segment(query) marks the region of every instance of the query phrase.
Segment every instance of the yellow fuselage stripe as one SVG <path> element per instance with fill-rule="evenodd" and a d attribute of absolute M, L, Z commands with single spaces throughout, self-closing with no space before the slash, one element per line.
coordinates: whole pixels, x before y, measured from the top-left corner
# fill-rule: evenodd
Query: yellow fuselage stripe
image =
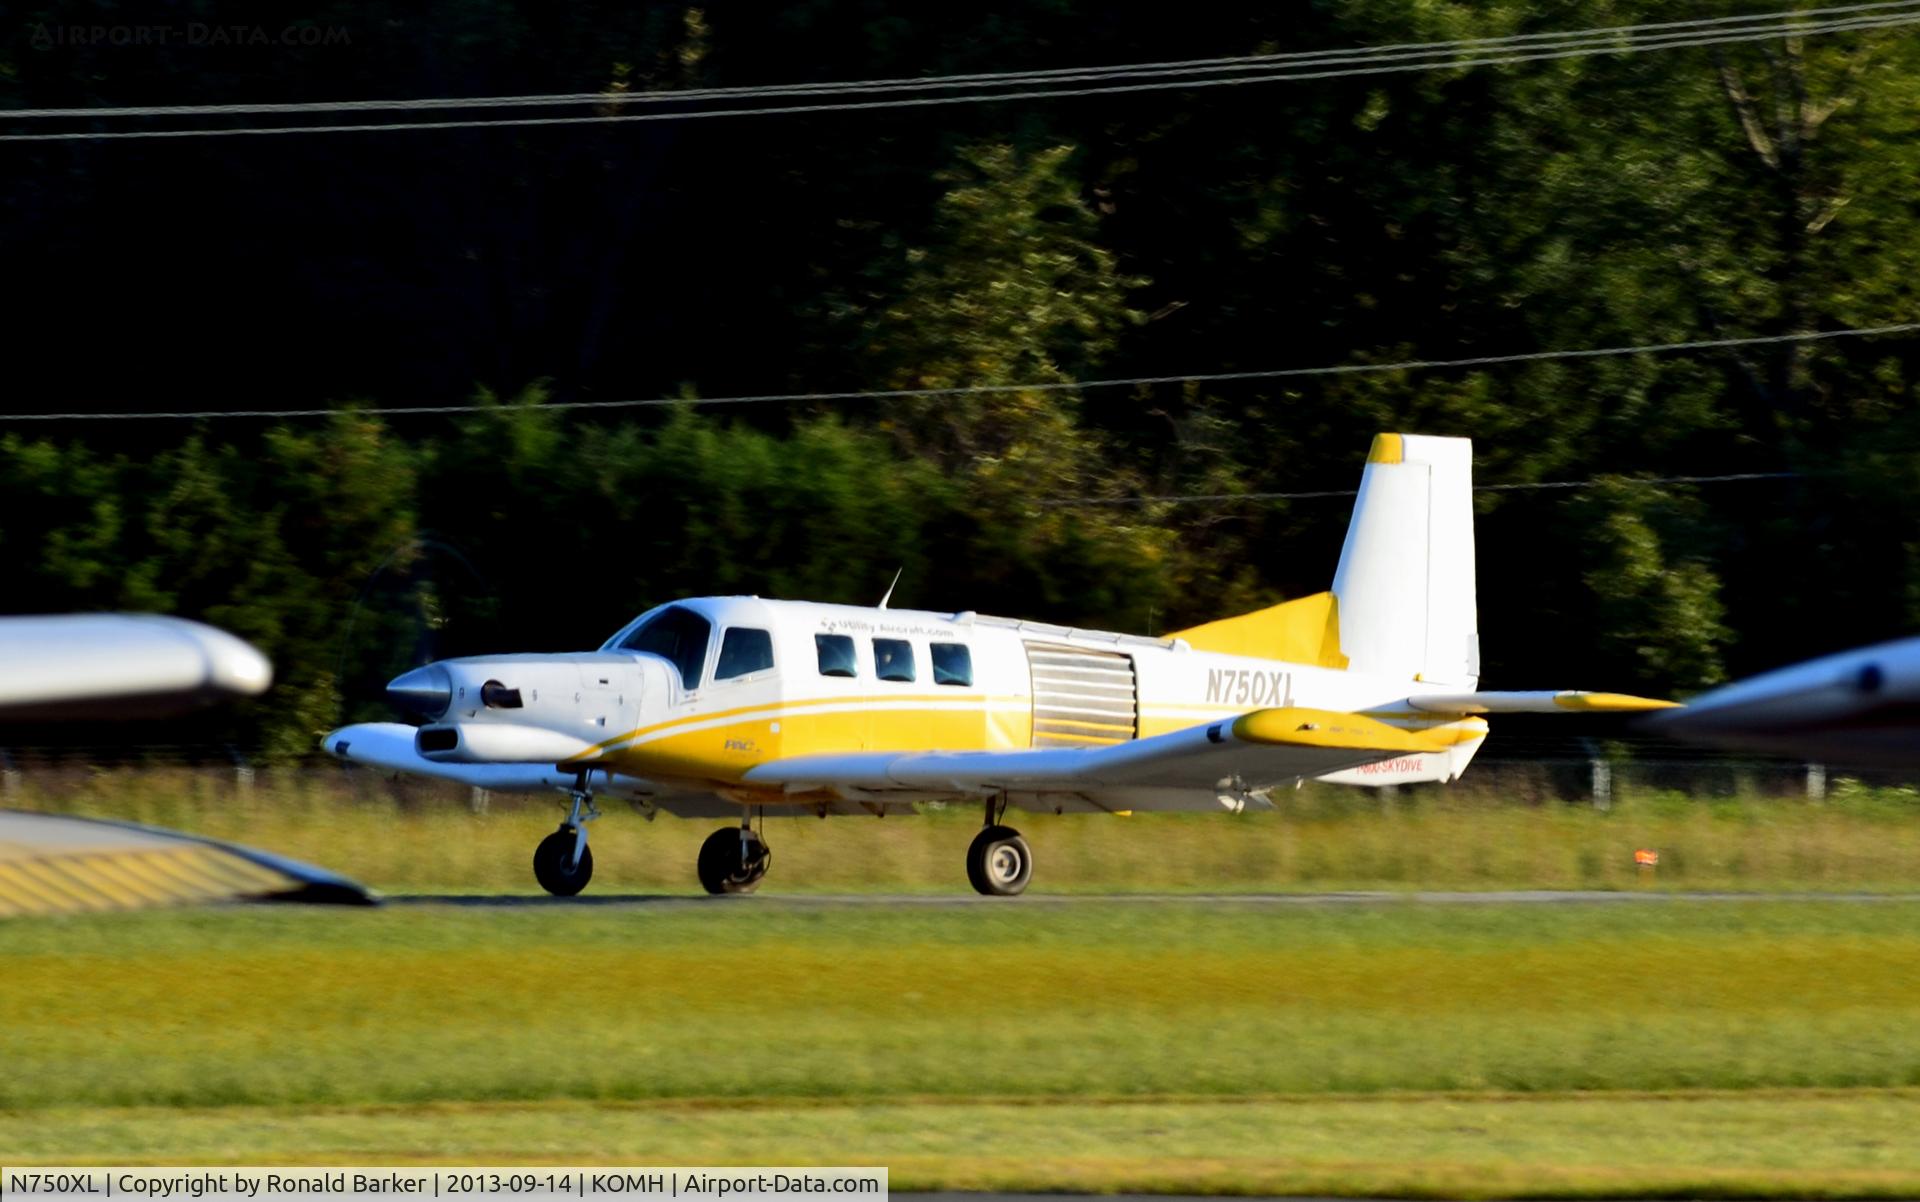
<path fill-rule="evenodd" d="M 776 701 L 703 713 L 691 713 L 636 729 L 592 745 L 588 754 L 613 748 L 618 745 L 673 729 L 724 718 L 760 715 L 770 720 L 779 720 L 801 713 L 805 709 L 825 706 L 896 705 L 905 702 L 934 702 L 945 708 L 958 708 L 958 702 L 972 702 L 972 708 L 997 705 L 1025 707 L 1030 699 L 1024 695 L 992 697 L 974 693 L 956 691 L 948 695 L 880 694 L 835 697 L 831 696 Z"/>
<path fill-rule="evenodd" d="M 600 745 L 605 750 L 599 762 L 643 778 L 707 787 L 739 785 L 748 769 L 772 760 L 807 755 L 858 752 L 1013 750 L 1043 744 L 1113 745 L 1126 739 L 1048 729 L 1034 721 L 1027 698 L 958 693 L 953 695 L 889 694 L 807 698 L 682 716 L 641 728 Z M 1455 732 L 1449 743 L 1473 740 L 1486 733 L 1483 719 L 1394 713 L 1383 725 L 1429 736 Z M 1188 714 L 1163 716 L 1144 706 L 1139 717 L 1141 738 L 1187 728 L 1207 719 Z M 1218 712 L 1239 715 L 1248 711 L 1221 706 Z M 1378 721 L 1382 715 L 1364 712 L 1356 716 Z"/>

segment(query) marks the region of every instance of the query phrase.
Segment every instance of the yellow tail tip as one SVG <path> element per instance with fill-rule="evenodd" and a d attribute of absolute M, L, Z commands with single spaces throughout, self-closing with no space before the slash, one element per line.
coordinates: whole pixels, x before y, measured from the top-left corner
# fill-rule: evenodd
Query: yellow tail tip
<path fill-rule="evenodd" d="M 1404 459 L 1404 449 L 1402 435 L 1393 433 L 1382 433 L 1375 436 L 1369 452 L 1367 462 L 1374 464 L 1401 464 Z"/>

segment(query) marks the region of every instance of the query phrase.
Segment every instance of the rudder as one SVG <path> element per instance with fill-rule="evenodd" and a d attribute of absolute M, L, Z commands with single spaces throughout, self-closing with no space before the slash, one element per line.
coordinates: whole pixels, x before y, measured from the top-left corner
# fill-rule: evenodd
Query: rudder
<path fill-rule="evenodd" d="M 1339 615 L 1341 648 L 1355 671 L 1473 687 L 1479 675 L 1470 439 L 1384 433 L 1376 437 L 1366 465 L 1332 588 Z"/>

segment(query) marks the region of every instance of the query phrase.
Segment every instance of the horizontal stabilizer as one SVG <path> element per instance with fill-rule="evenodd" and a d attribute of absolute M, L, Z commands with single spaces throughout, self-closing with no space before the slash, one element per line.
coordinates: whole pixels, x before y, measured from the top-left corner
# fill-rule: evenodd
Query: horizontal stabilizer
<path fill-rule="evenodd" d="M 1488 691 L 1413 695 L 1410 701 L 1414 708 L 1433 713 L 1466 715 L 1501 713 L 1612 713 L 1640 712 L 1676 708 L 1679 703 L 1615 693 L 1564 690 L 1560 691 Z"/>
<path fill-rule="evenodd" d="M 1236 738 L 1252 744 L 1380 752 L 1397 755 L 1445 750 L 1461 740 L 1460 732 L 1448 730 L 1410 730 L 1392 726 L 1363 714 L 1290 707 L 1255 710 L 1232 721 L 1231 730 Z"/>

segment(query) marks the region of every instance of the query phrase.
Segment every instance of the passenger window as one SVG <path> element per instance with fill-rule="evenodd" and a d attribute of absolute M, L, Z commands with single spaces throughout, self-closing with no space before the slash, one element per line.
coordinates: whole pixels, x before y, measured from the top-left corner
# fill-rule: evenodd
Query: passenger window
<path fill-rule="evenodd" d="M 914 662 L 911 644 L 904 640 L 875 638 L 873 642 L 876 672 L 877 677 L 882 681 L 911 682 L 915 680 Z"/>
<path fill-rule="evenodd" d="M 730 679 L 773 668 L 774 664 L 770 635 L 766 630 L 747 628 L 730 628 L 725 633 L 715 672 L 715 680 Z"/>
<path fill-rule="evenodd" d="M 816 634 L 815 638 L 819 673 L 823 676 L 852 678 L 858 676 L 858 672 L 853 639 L 849 636 Z"/>
<path fill-rule="evenodd" d="M 701 671 L 712 627 L 706 618 L 675 605 L 663 611 L 638 628 L 621 643 L 622 648 L 658 655 L 672 663 L 681 676 L 684 688 L 689 691 L 697 689 L 701 681 Z"/>
<path fill-rule="evenodd" d="M 967 645 L 935 642 L 930 644 L 934 684 L 939 685 L 971 686 L 973 682 L 970 651 Z"/>

